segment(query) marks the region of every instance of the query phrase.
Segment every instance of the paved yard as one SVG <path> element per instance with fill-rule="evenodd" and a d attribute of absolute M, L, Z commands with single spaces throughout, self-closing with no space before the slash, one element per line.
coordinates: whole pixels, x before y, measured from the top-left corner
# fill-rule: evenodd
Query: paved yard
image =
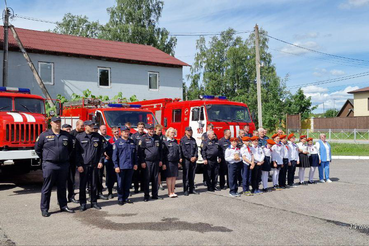
<path fill-rule="evenodd" d="M 19 176 L 0 175 L 0 244 L 10 245 L 14 244 L 51 245 L 89 245 L 93 244 L 116 245 L 120 244 L 137 245 L 153 245 L 244 244 L 272 244 L 276 245 L 287 244 L 311 245 L 322 244 L 340 244 L 369 245 L 369 161 L 357 161 L 337 160 L 332 163 L 331 170 L 332 183 L 310 185 L 248 197 L 232 198 L 228 195 L 228 191 L 221 191 L 213 193 L 206 192 L 202 185 L 198 187 L 199 195 L 182 196 L 181 182 L 177 181 L 179 198 L 173 199 L 166 198 L 166 191 L 159 191 L 164 200 L 142 202 L 143 193 L 132 196 L 133 205 L 118 206 L 116 199 L 98 203 L 104 208 L 99 211 L 90 209 L 84 212 L 77 211 L 75 214 L 59 213 L 55 193 L 52 194 L 51 216 L 47 218 L 41 217 L 39 206 L 42 180 L 39 171 L 25 175 Z M 200 183 L 203 175 L 198 174 L 196 180 Z M 78 208 L 77 204 L 70 204 L 70 208 Z"/>

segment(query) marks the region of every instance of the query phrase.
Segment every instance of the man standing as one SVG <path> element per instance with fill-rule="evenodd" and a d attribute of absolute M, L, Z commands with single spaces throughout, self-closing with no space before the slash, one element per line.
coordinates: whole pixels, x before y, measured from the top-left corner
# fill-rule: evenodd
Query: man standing
<path fill-rule="evenodd" d="M 243 130 L 245 131 L 245 136 L 250 137 L 252 137 L 252 134 L 250 132 L 250 128 L 249 123 L 245 123 L 247 124 L 245 125 Z"/>
<path fill-rule="evenodd" d="M 202 140 L 201 146 L 203 145 L 204 141 L 208 140 L 208 136 L 207 132 L 209 131 L 213 131 L 213 124 L 209 123 L 206 128 L 208 130 L 204 133 L 203 134 L 201 138 Z M 207 186 L 206 177 L 206 172 L 204 168 L 203 171 L 203 182 L 205 186 Z M 215 136 L 215 139 L 218 139 L 215 133 L 214 132 Z"/>
<path fill-rule="evenodd" d="M 116 140 L 113 146 L 113 160 L 115 171 L 117 175 L 118 190 L 118 204 L 122 206 L 126 203 L 132 203 L 131 199 L 128 199 L 130 192 L 130 187 L 132 182 L 133 170 L 137 170 L 138 166 L 138 160 L 137 156 L 136 147 L 133 140 L 129 138 L 130 132 L 129 128 L 124 125 L 121 129 L 121 133 L 122 137 Z"/>
<path fill-rule="evenodd" d="M 84 122 L 85 130 L 83 133 L 77 135 L 76 140 L 76 150 L 78 171 L 80 172 L 80 211 L 84 211 L 87 209 L 86 202 L 86 185 L 88 181 L 91 187 L 90 189 L 91 207 L 97 209 L 102 209 L 97 203 L 97 184 L 99 176 L 97 171 L 103 167 L 104 155 L 104 149 L 105 139 L 101 137 L 98 133 L 93 132 L 93 127 L 94 123 L 92 121 L 88 120 Z"/>
<path fill-rule="evenodd" d="M 137 170 L 134 171 L 133 178 L 134 188 L 134 192 L 137 193 L 139 192 L 139 187 L 141 184 L 141 191 L 143 191 L 143 178 L 142 169 L 140 165 L 139 165 Z M 143 122 L 138 122 L 137 127 L 137 132 L 133 134 L 132 135 L 131 137 L 134 142 L 136 146 L 137 154 L 138 152 L 138 146 L 141 139 L 145 134 L 144 130 L 145 126 L 145 123 Z"/>
<path fill-rule="evenodd" d="M 35 151 L 42 161 L 43 176 L 44 180 L 41 193 L 41 211 L 43 217 L 50 217 L 49 210 L 52 188 L 56 183 L 57 187 L 57 191 L 58 201 L 61 211 L 72 213 L 74 213 L 74 211 L 68 208 L 66 196 L 66 184 L 69 168 L 69 164 L 70 156 L 73 150 L 73 144 L 72 137 L 66 132 L 61 130 L 61 121 L 60 117 L 52 117 L 51 122 L 51 129 L 48 130 L 40 134 L 35 143 Z"/>
<path fill-rule="evenodd" d="M 202 152 L 201 152 L 205 167 L 206 175 L 206 179 L 208 191 L 214 192 L 214 191 L 218 189 L 216 187 L 219 169 L 219 164 L 221 160 L 221 150 L 218 143 L 217 139 L 215 139 L 215 135 L 213 131 L 211 131 L 211 130 L 207 132 L 208 140 L 204 141 L 202 145 Z"/>
<path fill-rule="evenodd" d="M 82 120 L 78 120 L 76 123 L 76 128 L 70 132 L 72 136 L 76 137 L 78 133 L 79 134 L 81 133 L 84 132 L 84 125 Z"/>
<path fill-rule="evenodd" d="M 62 130 L 68 132 L 72 138 L 73 144 L 73 148 L 72 152 L 70 156 L 68 177 L 67 178 L 68 198 L 68 202 L 79 203 L 79 201 L 75 199 L 75 192 L 74 194 L 75 185 L 76 165 L 75 150 L 74 145 L 75 147 L 75 138 L 71 133 L 71 125 L 67 124 L 65 124 L 62 126 Z"/>
<path fill-rule="evenodd" d="M 113 148 L 114 142 L 120 137 L 116 135 L 119 134 L 119 129 L 116 127 L 112 127 L 113 137 L 107 135 L 107 129 L 106 125 L 101 125 L 100 128 L 100 132 L 101 136 L 105 138 L 106 144 L 105 152 L 104 155 L 105 155 L 104 164 L 106 172 L 106 185 L 108 189 L 108 194 L 107 199 L 112 199 L 113 197 L 112 191 L 113 189 L 114 184 L 117 180 L 117 178 L 116 174 L 114 170 L 114 165 L 112 160 Z M 101 169 L 101 174 L 103 173 L 103 169 Z"/>
<path fill-rule="evenodd" d="M 142 137 L 139 143 L 138 149 L 139 157 L 139 162 L 141 163 L 142 171 L 144 174 L 144 179 L 143 183 L 144 191 L 144 200 L 146 203 L 149 199 L 149 186 L 151 181 L 152 191 L 152 199 L 159 199 L 158 194 L 158 171 L 162 164 L 162 142 L 158 136 L 154 134 L 154 124 L 148 124 L 147 129 L 148 133 Z"/>
<path fill-rule="evenodd" d="M 197 194 L 197 193 L 194 189 L 194 183 L 196 167 L 196 162 L 198 158 L 198 147 L 196 141 L 192 136 L 193 132 L 191 127 L 186 127 L 185 130 L 185 134 L 180 141 L 180 145 L 182 156 L 183 164 L 182 162 L 183 170 L 183 183 L 184 195 L 187 196 L 190 194 Z"/>
<path fill-rule="evenodd" d="M 231 146 L 231 142 L 230 139 L 231 135 L 231 131 L 229 129 L 225 129 L 227 130 L 224 130 L 224 137 L 219 140 L 219 146 L 222 148 L 221 155 L 222 153 L 220 167 L 219 171 L 220 183 L 219 181 L 220 189 L 225 189 L 225 185 L 226 183 L 225 181 L 227 176 L 227 187 L 229 187 L 228 168 L 227 163 L 225 159 L 225 152 L 227 148 Z"/>
<path fill-rule="evenodd" d="M 263 128 L 259 128 L 258 130 L 259 136 L 259 146 L 262 147 L 266 147 L 267 145 L 267 141 L 269 138 L 269 137 L 265 135 L 265 130 Z"/>

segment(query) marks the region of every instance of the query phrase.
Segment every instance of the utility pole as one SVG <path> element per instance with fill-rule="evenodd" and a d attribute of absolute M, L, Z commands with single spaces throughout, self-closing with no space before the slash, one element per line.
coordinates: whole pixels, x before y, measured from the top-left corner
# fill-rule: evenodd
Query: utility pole
<path fill-rule="evenodd" d="M 4 12 L 4 27 L 3 25 L 4 33 L 3 54 L 3 67 L 2 86 L 6 87 L 8 84 L 8 37 L 9 19 L 10 12 L 6 5 Z"/>
<path fill-rule="evenodd" d="M 261 87 L 260 68 L 261 64 L 260 61 L 259 42 L 259 31 L 257 23 L 255 26 L 255 52 L 256 50 L 255 57 L 256 64 L 257 90 L 257 94 L 258 114 L 258 127 L 260 128 L 263 126 L 262 121 L 262 113 L 261 94 Z"/>

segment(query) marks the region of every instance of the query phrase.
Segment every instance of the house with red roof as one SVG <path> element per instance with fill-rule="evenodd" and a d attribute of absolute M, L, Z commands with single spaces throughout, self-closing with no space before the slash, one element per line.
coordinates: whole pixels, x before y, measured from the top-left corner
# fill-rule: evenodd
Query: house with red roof
<path fill-rule="evenodd" d="M 139 100 L 170 97 L 171 98 L 182 98 L 182 70 L 187 64 L 149 45 L 143 45 L 58 34 L 47 32 L 15 28 L 24 46 L 31 58 L 50 94 L 55 99 L 58 93 L 69 99 L 73 93 L 80 94 L 88 88 L 95 95 L 104 95 L 112 97 L 122 91 L 124 98 L 136 95 Z M 31 88 L 31 93 L 43 95 L 25 59 L 19 49 L 15 40 L 9 30 L 8 83 L 6 86 Z M 0 49 L 3 49 L 3 27 L 0 25 Z M 3 52 L 0 52 L 0 58 L 3 59 Z"/>

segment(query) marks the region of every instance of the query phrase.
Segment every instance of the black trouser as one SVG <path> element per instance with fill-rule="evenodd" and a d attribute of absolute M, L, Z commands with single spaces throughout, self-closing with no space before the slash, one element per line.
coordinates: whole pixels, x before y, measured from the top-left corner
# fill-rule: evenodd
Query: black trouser
<path fill-rule="evenodd" d="M 49 208 L 52 189 L 55 184 L 57 185 L 57 195 L 58 201 L 60 208 L 67 206 L 66 191 L 66 184 L 68 173 L 69 167 L 69 163 L 57 164 L 48 162 L 42 164 L 43 174 L 43 184 L 41 192 L 41 202 L 40 206 L 41 210 L 48 210 Z"/>
<path fill-rule="evenodd" d="M 294 179 L 296 167 L 297 161 L 293 160 L 291 160 L 291 166 L 288 166 L 288 185 L 291 186 L 294 184 Z"/>
<path fill-rule="evenodd" d="M 244 165 L 243 164 L 240 168 L 240 172 L 237 174 L 238 186 L 241 186 L 243 183 L 243 179 L 242 174 L 244 170 L 242 169 L 244 169 Z"/>
<path fill-rule="evenodd" d="M 152 197 L 158 197 L 158 175 L 159 165 L 159 161 L 146 161 L 146 168 L 142 169 L 142 171 L 144 175 L 144 180 L 143 184 L 144 192 L 144 196 L 145 198 L 149 198 L 150 197 L 149 192 L 149 186 L 151 181 L 152 193 Z"/>
<path fill-rule="evenodd" d="M 253 169 L 251 171 L 251 180 L 252 192 L 256 192 L 254 191 L 259 190 L 259 182 L 261 175 L 261 166 L 260 166 L 255 163 L 255 165 Z"/>
<path fill-rule="evenodd" d="M 183 188 L 184 192 L 189 191 L 189 192 L 193 192 L 194 187 L 194 183 L 196 168 L 196 162 L 191 162 L 190 160 L 186 159 L 184 159 L 183 166 Z M 205 174 L 205 170 L 204 168 L 204 172 Z"/>
<path fill-rule="evenodd" d="M 223 189 L 225 187 L 226 181 L 225 181 L 227 178 L 227 186 L 229 187 L 228 169 L 228 165 L 224 159 L 223 158 L 220 164 L 219 171 L 219 180 L 220 178 L 219 184 L 221 189 Z"/>
<path fill-rule="evenodd" d="M 117 181 L 118 186 L 117 184 L 118 201 L 125 201 L 128 199 L 130 192 L 130 188 L 132 181 L 133 171 L 135 170 L 131 169 L 120 169 L 120 173 L 116 173 Z"/>
<path fill-rule="evenodd" d="M 240 173 L 242 162 L 238 163 L 232 163 L 234 164 L 227 163 L 228 167 L 229 188 L 230 189 L 229 193 L 232 194 L 236 194 L 238 189 L 237 181 L 238 175 L 238 173 Z"/>
<path fill-rule="evenodd" d="M 208 160 L 207 163 L 207 165 L 205 165 L 206 175 L 207 190 L 211 191 L 215 190 L 217 182 L 219 170 L 219 163 L 216 161 L 218 160 Z"/>
<path fill-rule="evenodd" d="M 283 158 L 283 167 L 281 167 L 279 175 L 279 181 L 278 179 L 279 183 L 278 181 L 280 187 L 285 187 L 286 185 L 286 180 L 288 165 L 288 160 L 287 158 Z"/>
<path fill-rule="evenodd" d="M 114 186 L 115 182 L 117 182 L 117 176 L 115 170 L 114 165 L 111 159 L 107 160 L 105 160 L 106 174 L 106 185 L 108 189 L 108 193 L 111 194 Z M 132 178 L 131 179 L 132 181 Z"/>
<path fill-rule="evenodd" d="M 98 169 L 98 177 L 96 185 L 97 187 L 97 195 L 102 194 L 103 188 L 103 180 L 104 172 L 104 168 L 100 168 L 102 169 Z"/>
<path fill-rule="evenodd" d="M 86 187 L 88 181 L 90 188 L 89 189 L 91 201 L 92 204 L 97 202 L 97 187 L 99 176 L 100 169 L 99 169 L 95 166 L 87 165 L 83 165 L 84 172 L 80 173 L 80 193 L 79 191 L 80 204 L 86 204 Z"/>
<path fill-rule="evenodd" d="M 138 191 L 140 187 L 142 192 L 143 190 L 144 192 L 144 185 L 143 185 L 145 177 L 145 172 L 142 170 L 141 165 L 140 163 L 137 170 L 134 170 L 133 176 L 132 181 L 133 179 L 134 187 L 135 191 Z M 141 184 L 141 188 L 140 186 Z"/>
<path fill-rule="evenodd" d="M 75 193 L 74 194 L 75 186 L 75 180 L 76 170 L 76 166 L 75 164 L 71 164 L 69 167 L 68 178 L 67 177 L 68 189 L 68 198 L 70 199 L 74 197 Z"/>

